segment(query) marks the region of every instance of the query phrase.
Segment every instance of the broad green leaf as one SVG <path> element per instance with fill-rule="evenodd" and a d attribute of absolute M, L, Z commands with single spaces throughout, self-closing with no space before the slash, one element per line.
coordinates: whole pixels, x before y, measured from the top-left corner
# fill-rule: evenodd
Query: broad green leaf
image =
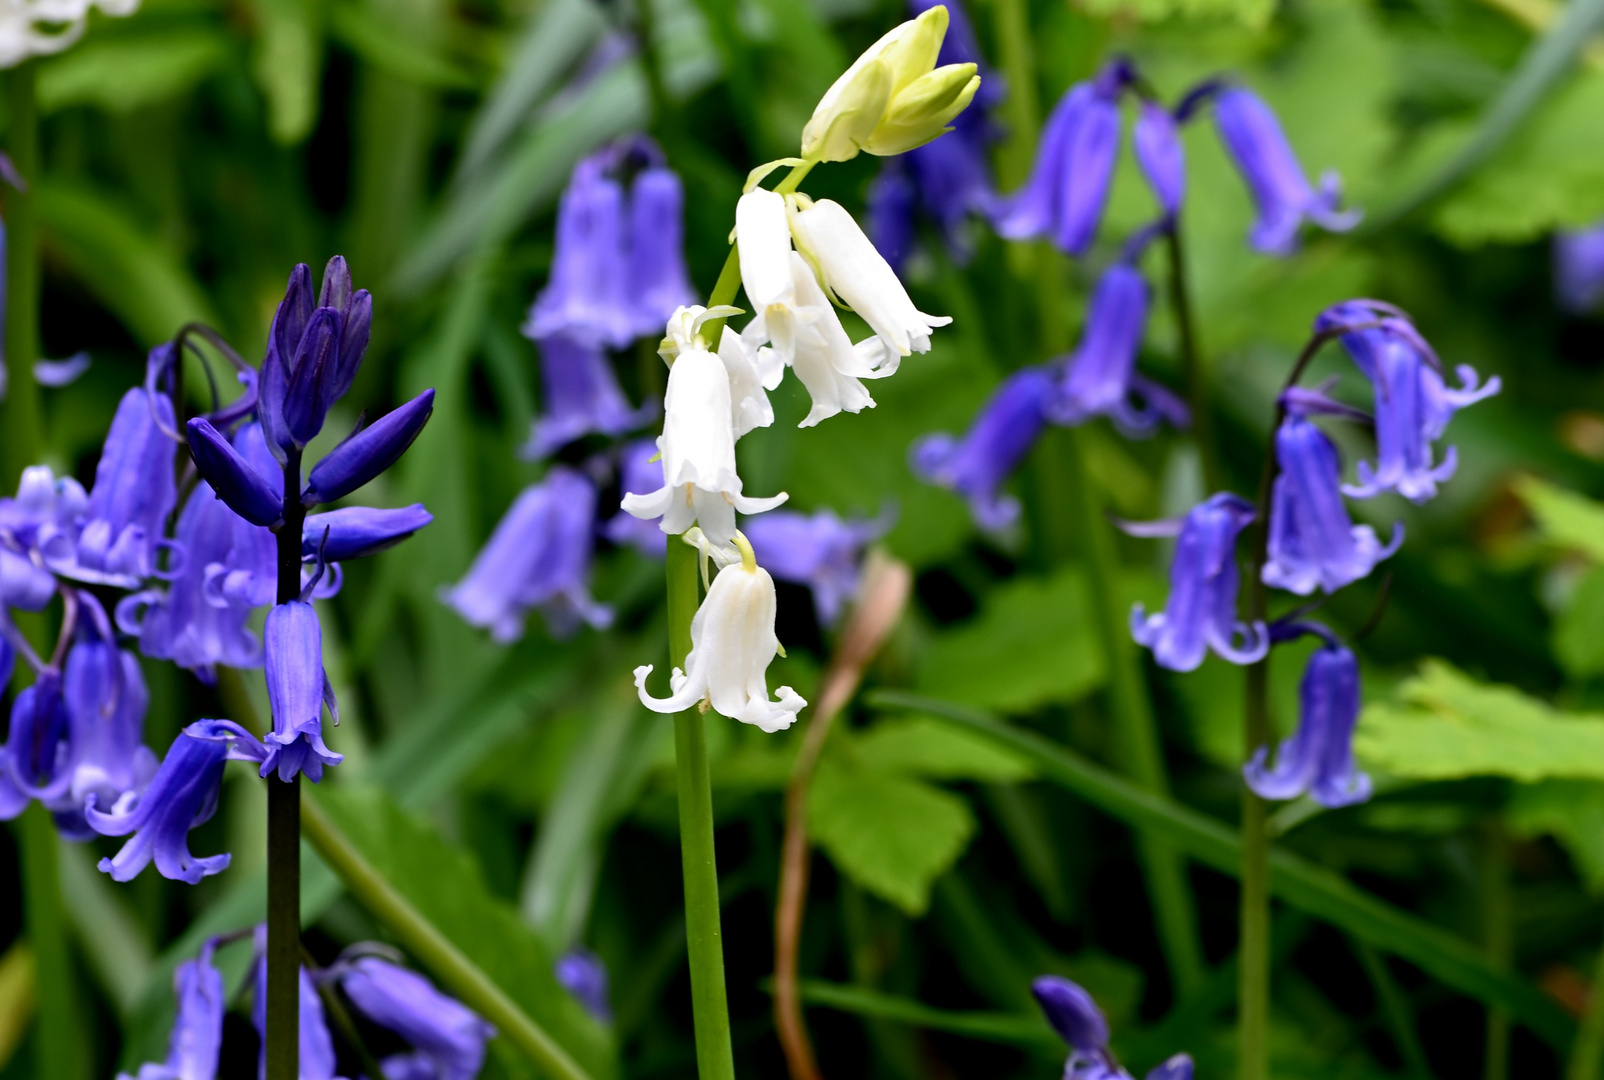
<path fill-rule="evenodd" d="M 910 916 L 921 916 L 928 907 L 932 882 L 953 865 L 974 832 L 975 821 L 964 799 L 920 781 L 895 775 L 850 769 L 832 761 L 824 761 L 815 774 L 808 798 L 809 832 L 841 871 L 867 890 L 895 904 Z"/>
<path fill-rule="evenodd" d="M 1597 562 L 1604 563 L 1604 505 L 1581 494 L 1558 487 L 1529 475 L 1516 481 L 1512 486 L 1534 517 L 1545 541 L 1558 547 L 1578 552 Z"/>
<path fill-rule="evenodd" d="M 1394 702 L 1373 704 L 1364 710 L 1355 739 L 1355 749 L 1363 762 L 1398 776 L 1419 779 L 1446 779 L 1495 774 L 1529 782 L 1552 777 L 1604 779 L 1604 714 L 1563 714 L 1511 687 L 1478 683 L 1441 660 L 1427 660 L 1418 676 L 1400 685 Z"/>
<path fill-rule="evenodd" d="M 127 112 L 180 97 L 227 62 L 234 45 L 220 30 L 198 29 L 173 29 L 164 33 L 89 40 L 39 66 L 38 93 L 41 110 L 48 113 L 74 105 L 92 105 L 113 112 Z"/>
<path fill-rule="evenodd" d="M 1595 781 L 1552 779 L 1517 788 L 1506 810 L 1506 821 L 1512 830 L 1526 836 L 1552 835 L 1567 851 L 1577 872 L 1590 891 L 1604 894 L 1604 784 Z"/>
<path fill-rule="evenodd" d="M 251 71 L 267 100 L 270 132 L 275 140 L 286 145 L 298 144 L 311 133 L 318 115 L 324 46 L 324 10 L 319 0 L 253 0 L 252 6 L 257 23 L 257 37 Z"/>
<path fill-rule="evenodd" d="M 1031 778 L 1033 770 L 1029 762 L 985 739 L 933 718 L 912 717 L 881 720 L 853 742 L 853 757 L 858 764 L 870 771 L 905 774 L 943 780 L 973 779 L 1001 782 L 1016 782 Z"/>
<path fill-rule="evenodd" d="M 1022 712 L 1045 703 L 1074 701 L 1097 688 L 1105 679 L 1106 665 L 1101 646 L 1092 629 L 1092 610 L 1081 570 L 1068 567 L 1048 579 L 1019 577 L 993 588 L 974 620 L 936 636 L 920 662 L 916 683 L 921 692 L 980 707 Z"/>
<path fill-rule="evenodd" d="M 1586 573 L 1576 585 L 1563 612 L 1556 621 L 1553 634 L 1554 655 L 1567 673 L 1575 679 L 1583 679 L 1604 673 L 1604 567 L 1594 567 Z"/>
<path fill-rule="evenodd" d="M 400 34 L 384 19 L 366 5 L 347 3 L 330 7 L 329 29 L 332 36 L 369 64 L 403 81 L 426 87 L 450 89 L 470 89 L 479 84 L 475 76 L 452 61 Z"/>

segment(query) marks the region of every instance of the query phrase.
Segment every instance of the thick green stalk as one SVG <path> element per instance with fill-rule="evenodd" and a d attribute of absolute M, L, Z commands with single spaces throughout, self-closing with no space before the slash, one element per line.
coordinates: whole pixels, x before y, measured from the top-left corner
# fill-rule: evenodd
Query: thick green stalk
<path fill-rule="evenodd" d="M 32 368 L 38 357 L 40 280 L 35 189 L 41 177 L 35 87 L 36 64 L 30 60 L 6 73 L 8 118 L 5 149 L 28 187 L 24 190 L 7 187 L 4 200 L 6 240 L 5 357 L 8 382 L 0 425 L 5 470 L 0 485 L 9 492 L 24 468 L 37 462 L 41 441 L 39 394 Z"/>
<path fill-rule="evenodd" d="M 1072 452 L 1066 456 L 1083 539 L 1094 618 L 1108 664 L 1108 698 L 1123 747 L 1126 769 L 1141 787 L 1160 795 L 1169 795 L 1161 741 L 1136 647 L 1130 636 L 1128 606 L 1120 588 L 1121 574 L 1112 526 L 1100 504 L 1085 465 L 1089 449 L 1085 428 L 1072 431 Z M 1161 945 L 1179 996 L 1186 997 L 1201 985 L 1205 973 L 1196 915 L 1183 857 L 1169 844 L 1146 832 L 1137 841 L 1152 897 Z"/>
<path fill-rule="evenodd" d="M 35 1028 L 35 1075 L 42 1080 L 87 1080 L 89 1073 L 83 1032 L 79 1020 L 83 1005 L 77 998 L 73 968 L 68 946 L 65 908 L 60 886 L 58 849 L 60 844 L 50 813 L 36 802 L 22 815 L 18 830 L 23 879 L 25 930 L 35 953 L 38 1013 Z"/>
<path fill-rule="evenodd" d="M 1570 1053 L 1565 1074 L 1566 1080 L 1599 1080 L 1604 1074 L 1604 1024 L 1604 948 L 1601 948 L 1596 963 L 1587 1007 Z"/>
<path fill-rule="evenodd" d="M 1178 217 L 1164 234 L 1168 261 L 1168 285 L 1171 309 L 1176 325 L 1180 355 L 1192 417 L 1192 435 L 1198 451 L 1207 492 L 1222 491 L 1222 481 L 1209 408 L 1207 377 L 1203 367 L 1191 297 L 1180 221 Z"/>

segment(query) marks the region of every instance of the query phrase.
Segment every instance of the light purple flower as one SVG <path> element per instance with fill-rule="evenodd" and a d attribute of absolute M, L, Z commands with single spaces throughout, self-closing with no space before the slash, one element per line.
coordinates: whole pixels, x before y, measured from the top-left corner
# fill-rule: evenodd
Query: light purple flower
<path fill-rule="evenodd" d="M 543 458 L 567 444 L 588 434 L 621 435 L 651 420 L 657 413 L 656 404 L 650 402 L 638 409 L 632 408 L 622 391 L 603 347 L 566 333 L 556 333 L 536 340 L 541 358 L 544 413 L 534 421 L 529 439 L 519 454 L 530 460 Z"/>
<path fill-rule="evenodd" d="M 362 956 L 335 969 L 339 984 L 356 1011 L 374 1023 L 403 1037 L 414 1049 L 412 1053 L 392 1056 L 380 1063 L 387 1076 L 427 1076 L 437 1080 L 471 1080 L 478 1076 L 485 1058 L 486 1042 L 496 1034 L 493 1026 L 458 1001 L 440 992 L 430 981 L 417 973 L 372 956 Z"/>
<path fill-rule="evenodd" d="M 554 966 L 554 974 L 559 984 L 579 1001 L 591 1015 L 605 1022 L 613 1020 L 609 999 L 609 983 L 608 972 L 600 957 L 582 947 L 570 950 L 557 960 Z"/>
<path fill-rule="evenodd" d="M 863 548 L 886 532 L 890 521 L 844 521 L 828 508 L 810 515 L 781 509 L 746 520 L 741 527 L 756 555 L 759 563 L 777 579 L 811 587 L 820 625 L 833 626 L 858 588 Z"/>
<path fill-rule="evenodd" d="M 633 148 L 634 156 L 646 158 L 646 166 L 634 176 L 629 195 L 629 226 L 627 263 L 629 298 L 634 311 L 634 336 L 660 336 L 674 310 L 697 302 L 684 259 L 683 228 L 683 191 L 679 176 L 665 165 L 660 151 L 650 140 L 638 139 Z"/>
<path fill-rule="evenodd" d="M 623 447 L 620 457 L 620 482 L 623 494 L 649 495 L 662 487 L 662 467 L 657 460 L 659 453 L 655 438 L 642 438 L 630 442 Z M 665 555 L 667 538 L 654 519 L 641 519 L 621 510 L 603 526 L 603 534 L 614 544 L 632 546 L 647 556 L 660 559 Z"/>
<path fill-rule="evenodd" d="M 537 298 L 522 331 L 535 340 L 561 335 L 596 346 L 622 348 L 634 338 L 637 319 L 628 294 L 629 280 L 625 245 L 626 199 L 623 183 L 608 175 L 615 155 L 610 147 L 582 159 L 574 169 L 558 205 L 555 247 L 549 281 Z"/>
<path fill-rule="evenodd" d="M 321 628 L 314 607 L 302 599 L 273 606 L 267 616 L 264 639 L 265 672 L 274 728 L 263 741 L 268 750 L 259 769 L 263 778 L 276 771 L 280 780 L 287 782 L 303 771 L 310 781 L 319 782 L 324 767 L 340 764 L 344 757 L 329 750 L 322 740 L 322 712 L 326 705 L 336 725 L 339 717 L 338 706 L 322 663 Z"/>
<path fill-rule="evenodd" d="M 135 1077 L 120 1072 L 117 1080 L 216 1080 L 227 1001 L 223 976 L 213 963 L 213 955 L 217 942 L 215 938 L 204 942 L 197 956 L 178 965 L 174 973 L 174 991 L 177 1003 L 177 1013 L 170 1035 L 165 1062 L 143 1064 Z"/>
<path fill-rule="evenodd" d="M 1553 274 L 1555 295 L 1560 307 L 1574 314 L 1586 314 L 1596 309 L 1604 298 L 1604 222 L 1584 229 L 1559 231 L 1553 238 Z"/>
<path fill-rule="evenodd" d="M 1317 634 L 1325 643 L 1312 654 L 1300 686 L 1300 718 L 1296 732 L 1278 745 L 1275 767 L 1267 767 L 1268 747 L 1257 748 L 1252 759 L 1242 768 L 1247 785 L 1264 799 L 1290 799 L 1305 794 L 1326 807 L 1338 807 L 1368 800 L 1372 789 L 1371 779 L 1356 766 L 1351 742 L 1360 711 L 1359 672 L 1356 657 L 1327 628 L 1315 623 L 1296 623 L 1275 631 L 1275 641 L 1291 640 L 1303 633 Z"/>
<path fill-rule="evenodd" d="M 1153 101 L 1142 101 L 1133 136 L 1135 155 L 1149 186 L 1163 211 L 1165 218 L 1173 221 L 1181 208 L 1185 192 L 1185 157 L 1177 123 L 1173 115 L 1161 105 Z"/>

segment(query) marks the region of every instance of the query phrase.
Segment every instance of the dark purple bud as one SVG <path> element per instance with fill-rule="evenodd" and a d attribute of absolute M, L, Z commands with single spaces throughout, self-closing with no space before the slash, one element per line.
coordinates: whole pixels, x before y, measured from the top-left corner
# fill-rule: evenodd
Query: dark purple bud
<path fill-rule="evenodd" d="M 303 557 L 313 558 L 321 554 L 327 562 L 337 562 L 374 554 L 396 544 L 432 522 L 432 516 L 421 503 L 407 507 L 388 509 L 353 507 L 308 516 L 305 520 L 302 549 Z"/>
<path fill-rule="evenodd" d="M 472 1080 L 479 1075 L 484 1062 L 487 1041 L 495 1035 L 494 1027 L 460 1002 L 440 992 L 426 977 L 373 956 L 362 956 L 339 969 L 339 985 L 357 1012 L 373 1023 L 397 1034 L 415 1049 L 412 1053 L 387 1059 L 381 1064 L 387 1076 L 434 1077 L 443 1080 Z"/>
<path fill-rule="evenodd" d="M 827 627 L 834 625 L 857 590 L 864 547 L 887 532 L 892 522 L 888 514 L 875 521 L 856 520 L 844 521 L 828 508 L 811 515 L 780 509 L 747 519 L 741 526 L 761 565 L 777 579 L 811 587 L 820 625 Z"/>
<path fill-rule="evenodd" d="M 1275 767 L 1267 768 L 1268 747 L 1259 747 L 1243 769 L 1246 784 L 1263 799 L 1289 799 L 1305 794 L 1326 807 L 1338 807 L 1368 800 L 1372 788 L 1371 779 L 1356 766 L 1351 742 L 1360 711 L 1359 668 L 1354 654 L 1319 624 L 1302 624 L 1305 631 L 1319 634 L 1327 642 L 1311 655 L 1300 688 L 1300 716 L 1297 731 L 1277 747 Z"/>
<path fill-rule="evenodd" d="M 1175 119 L 1161 104 L 1144 100 L 1134 129 L 1133 144 L 1138 163 L 1166 218 L 1173 219 L 1179 212 L 1185 192 L 1185 164 L 1184 151 Z"/>
<path fill-rule="evenodd" d="M 1071 980 L 1056 976 L 1042 976 L 1032 982 L 1032 992 L 1052 1027 L 1077 1054 L 1095 1054 L 1105 1048 L 1109 1039 L 1109 1031 L 1103 1012 L 1085 989 Z"/>
<path fill-rule="evenodd" d="M 350 300 L 344 314 L 344 323 L 341 334 L 332 392 L 328 402 L 330 406 L 346 394 L 354 381 L 369 343 L 372 317 L 372 300 L 368 290 L 359 290 Z"/>
<path fill-rule="evenodd" d="M 258 415 L 270 453 L 281 467 L 287 463 L 287 451 L 295 444 L 285 428 L 283 410 L 288 390 L 288 373 L 275 345 L 271 340 L 258 377 L 259 408 Z"/>
<path fill-rule="evenodd" d="M 293 373 L 295 360 L 301 340 L 310 322 L 314 309 L 314 301 L 309 267 L 303 263 L 293 267 L 286 289 L 285 295 L 276 312 L 270 331 L 271 345 L 283 366 L 286 377 Z"/>
<path fill-rule="evenodd" d="M 519 451 L 525 459 L 541 459 L 574 440 L 593 433 L 619 436 L 655 417 L 658 407 L 654 400 L 634 410 L 621 390 L 604 348 L 564 334 L 539 339 L 544 410 L 533 423 L 529 441 Z"/>
<path fill-rule="evenodd" d="M 317 307 L 329 307 L 344 313 L 352 298 L 352 279 L 345 257 L 336 254 L 327 262 L 323 275 L 317 302 Z"/>
<path fill-rule="evenodd" d="M 321 737 L 322 713 L 325 704 L 337 724 L 339 711 L 322 664 L 321 627 L 312 605 L 298 600 L 274 606 L 267 616 L 264 638 L 266 679 L 274 727 L 264 740 L 267 751 L 259 772 L 264 778 L 276 769 L 280 780 L 287 782 L 303 771 L 312 782 L 320 781 L 324 766 L 338 765 L 344 757 L 328 750 Z"/>
<path fill-rule="evenodd" d="M 334 501 L 359 488 L 389 468 L 412 444 L 431 416 L 435 391 L 430 389 L 349 437 L 313 467 L 302 501 L 307 506 Z"/>
<path fill-rule="evenodd" d="M 283 501 L 279 493 L 283 484 L 272 485 L 256 471 L 203 416 L 189 420 L 187 427 L 190 450 L 201 475 L 230 509 L 255 526 L 275 527 L 282 521 Z"/>
<path fill-rule="evenodd" d="M 582 948 L 574 948 L 560 957 L 554 966 L 554 973 L 558 983 L 583 1005 L 590 1014 L 605 1022 L 610 1022 L 612 1018 L 609 997 L 609 979 L 607 970 L 600 957 Z"/>
<path fill-rule="evenodd" d="M 146 1064 L 132 1080 L 216 1080 L 227 1001 L 223 975 L 212 963 L 217 939 L 207 939 L 196 958 L 179 964 L 173 973 L 177 1012 L 169 1039 L 167 1056 L 163 1064 Z"/>
<path fill-rule="evenodd" d="M 1192 1058 L 1184 1052 L 1173 1056 L 1150 1071 L 1145 1080 L 1193 1080 L 1194 1072 L 1194 1064 Z"/>
<path fill-rule="evenodd" d="M 320 431 L 328 409 L 333 400 L 333 388 L 336 383 L 341 330 L 344 319 L 336 309 L 319 307 L 313 314 L 295 354 L 284 401 L 283 414 L 286 431 L 296 445 L 304 446 Z"/>

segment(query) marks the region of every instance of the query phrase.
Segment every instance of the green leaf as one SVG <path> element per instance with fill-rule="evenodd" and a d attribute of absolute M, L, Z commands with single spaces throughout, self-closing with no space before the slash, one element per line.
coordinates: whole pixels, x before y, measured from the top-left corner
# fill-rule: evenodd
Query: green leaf
<path fill-rule="evenodd" d="M 1555 623 L 1553 638 L 1555 657 L 1572 678 L 1580 680 L 1604 673 L 1604 567 L 1594 567 L 1577 582 L 1564 610 Z"/>
<path fill-rule="evenodd" d="M 116 113 L 124 113 L 180 97 L 226 62 L 233 48 L 229 38 L 218 30 L 198 29 L 173 29 L 158 35 L 123 36 L 109 39 L 93 39 L 39 65 L 38 90 L 40 109 L 47 113 L 74 105 L 91 105 Z"/>
<path fill-rule="evenodd" d="M 940 780 L 969 779 L 1011 783 L 1029 779 L 1035 774 L 1028 760 L 987 740 L 930 717 L 883 719 L 853 742 L 853 755 L 856 762 L 870 771 L 905 774 Z"/>
<path fill-rule="evenodd" d="M 861 886 L 896 905 L 911 916 L 921 915 L 928 908 L 931 883 L 954 864 L 975 830 L 975 821 L 964 799 L 920 781 L 894 775 L 848 769 L 830 760 L 821 763 L 809 791 L 808 814 L 809 832 L 839 868 Z"/>
<path fill-rule="evenodd" d="M 1563 489 L 1535 477 L 1526 476 L 1516 480 L 1512 486 L 1532 514 L 1545 541 L 1555 546 L 1582 554 L 1596 562 L 1604 563 L 1604 505 L 1573 491 Z"/>
<path fill-rule="evenodd" d="M 1596 894 L 1604 893 L 1604 784 L 1594 781 L 1554 779 L 1517 787 L 1506 810 L 1506 822 L 1513 831 L 1524 836 L 1552 835 L 1568 853 L 1577 872 L 1588 889 Z"/>
<path fill-rule="evenodd" d="M 1106 664 L 1099 640 L 1093 632 L 1092 612 L 1082 571 L 1068 567 L 1047 579 L 1018 577 L 992 589 L 976 619 L 936 637 L 922 659 L 916 682 L 921 692 L 979 707 L 1022 712 L 1048 702 L 1072 702 L 1097 688 L 1106 678 Z"/>
<path fill-rule="evenodd" d="M 943 1031 L 985 1041 L 1049 1048 L 1059 1047 L 1063 1043 L 1040 1015 L 939 1009 L 914 1000 L 863 987 L 845 985 L 818 980 L 800 980 L 798 987 L 803 1002 L 821 1005 L 859 1016 L 895 1021 L 934 1031 Z"/>
<path fill-rule="evenodd" d="M 1441 660 L 1427 660 L 1418 676 L 1399 685 L 1394 702 L 1371 704 L 1362 714 L 1354 745 L 1361 761 L 1403 778 L 1446 779 L 1492 774 L 1531 782 L 1549 777 L 1604 778 L 1604 715 L 1564 714 L 1510 687 L 1478 683 Z"/>
<path fill-rule="evenodd" d="M 275 140 L 286 145 L 298 144 L 310 134 L 317 119 L 323 63 L 323 10 L 319 0 L 252 0 L 257 24 L 257 38 L 251 71 L 267 100 L 270 132 Z"/>
<path fill-rule="evenodd" d="M 1230 19 L 1254 28 L 1264 27 L 1275 10 L 1275 0 L 1090 0 L 1085 9 L 1092 14 L 1102 16 L 1132 16 L 1144 22 L 1156 22 L 1172 19 Z"/>
<path fill-rule="evenodd" d="M 373 67 L 406 82 L 425 87 L 448 89 L 471 89 L 479 85 L 475 76 L 444 57 L 397 32 L 389 22 L 368 6 L 348 2 L 330 8 L 329 30 L 332 36 Z"/>

